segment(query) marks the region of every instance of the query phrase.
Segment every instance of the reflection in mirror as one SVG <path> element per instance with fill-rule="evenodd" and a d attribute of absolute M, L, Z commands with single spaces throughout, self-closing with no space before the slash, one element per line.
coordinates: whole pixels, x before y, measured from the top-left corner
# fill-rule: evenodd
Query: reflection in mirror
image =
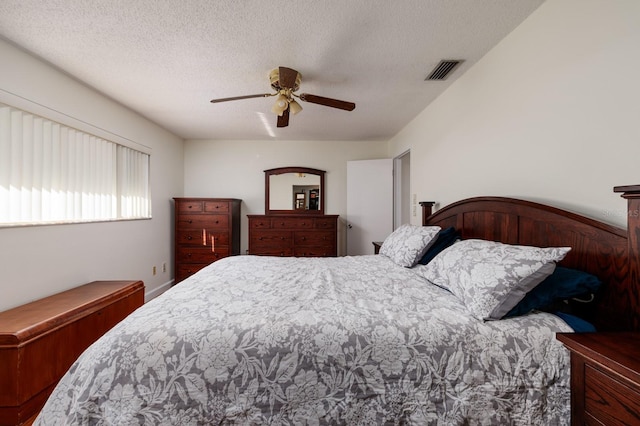
<path fill-rule="evenodd" d="M 288 213 L 297 214 L 324 214 L 324 197 L 323 188 L 325 171 L 316 169 L 301 167 L 283 167 L 265 171 L 265 214 L 271 214 L 275 213 L 280 214 Z"/>
<path fill-rule="evenodd" d="M 271 175 L 269 180 L 270 190 L 270 208 L 273 210 L 319 210 L 318 196 L 320 177 L 316 175 L 312 175 L 301 173 L 285 173 L 278 175 Z M 311 195 L 311 191 L 314 191 L 315 197 L 315 203 L 310 203 Z"/>

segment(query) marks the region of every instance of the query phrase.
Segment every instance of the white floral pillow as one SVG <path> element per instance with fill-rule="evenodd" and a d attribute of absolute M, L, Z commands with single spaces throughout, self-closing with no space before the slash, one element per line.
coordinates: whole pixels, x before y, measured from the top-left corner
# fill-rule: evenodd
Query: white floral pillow
<path fill-rule="evenodd" d="M 437 226 L 421 226 L 406 224 L 399 227 L 385 239 L 380 249 L 379 254 L 389 257 L 392 261 L 400 266 L 411 267 L 419 261 L 430 246 L 434 243 L 441 228 Z"/>
<path fill-rule="evenodd" d="M 562 260 L 571 248 L 567 247 L 544 248 L 503 244 L 497 242 L 481 240 L 463 240 L 446 249 L 438 255 L 427 265 L 419 271 L 422 276 L 433 283 L 447 289 L 460 299 L 475 317 L 485 320 L 499 320 L 512 309 L 529 291 L 540 283 L 555 270 L 555 262 Z"/>

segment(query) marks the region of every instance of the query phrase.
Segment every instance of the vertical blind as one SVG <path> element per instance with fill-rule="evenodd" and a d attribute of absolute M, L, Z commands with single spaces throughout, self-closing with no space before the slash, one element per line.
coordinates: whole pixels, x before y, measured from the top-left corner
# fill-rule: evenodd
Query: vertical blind
<path fill-rule="evenodd" d="M 0 103 L 0 226 L 28 224 L 76 222 L 147 218 L 151 217 L 151 209 L 149 179 L 149 155 L 25 111 Z"/>

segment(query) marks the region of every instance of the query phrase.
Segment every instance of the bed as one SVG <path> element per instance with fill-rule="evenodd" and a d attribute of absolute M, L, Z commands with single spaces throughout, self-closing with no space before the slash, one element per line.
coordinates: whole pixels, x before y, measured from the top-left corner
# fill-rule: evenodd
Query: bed
<path fill-rule="evenodd" d="M 638 218 L 629 214 L 629 232 L 549 206 L 509 198 L 481 197 L 460 201 L 431 214 L 425 202 L 423 226 L 404 229 L 385 239 L 380 255 L 328 258 L 285 258 L 238 256 L 219 260 L 137 310 L 89 348 L 61 380 L 34 424 L 270 424 L 275 425 L 364 424 L 506 424 L 527 425 L 570 424 L 569 353 L 555 338 L 557 332 L 571 332 L 577 324 L 555 314 L 536 309 L 516 316 L 500 290 L 500 301 L 462 293 L 455 282 L 440 282 L 456 262 L 474 257 L 475 253 L 526 253 L 525 261 L 507 269 L 520 275 L 530 265 L 544 264 L 546 279 L 555 272 L 555 266 L 586 272 L 603 283 L 589 307 L 571 313 L 602 329 L 638 329 Z M 424 265 L 420 263 L 428 254 L 412 242 L 418 234 L 434 250 L 443 231 L 452 229 L 463 241 L 449 244 Z M 629 211 L 636 210 L 640 187 L 616 187 L 629 201 Z M 536 275 L 544 268 L 535 266 Z"/>

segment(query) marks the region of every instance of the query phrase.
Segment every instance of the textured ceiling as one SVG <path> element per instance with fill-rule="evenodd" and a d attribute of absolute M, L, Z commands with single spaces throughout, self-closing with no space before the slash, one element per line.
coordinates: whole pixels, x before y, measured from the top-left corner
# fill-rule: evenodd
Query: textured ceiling
<path fill-rule="evenodd" d="M 136 0 L 1 0 L 0 5 L 0 36 L 39 57 L 185 139 L 383 140 L 391 138 L 470 67 L 536 9 L 544 0 Z M 299 91 L 354 102 L 358 106 L 351 112 L 301 102 L 304 110 L 290 119 L 289 127 L 276 129 L 276 117 L 270 110 L 274 98 L 259 98 L 212 104 L 210 99 L 270 92 L 269 71 L 279 66 L 294 68 L 302 74 L 302 83 Z M 440 59 L 461 59 L 466 60 L 444 82 L 423 81 Z"/>

